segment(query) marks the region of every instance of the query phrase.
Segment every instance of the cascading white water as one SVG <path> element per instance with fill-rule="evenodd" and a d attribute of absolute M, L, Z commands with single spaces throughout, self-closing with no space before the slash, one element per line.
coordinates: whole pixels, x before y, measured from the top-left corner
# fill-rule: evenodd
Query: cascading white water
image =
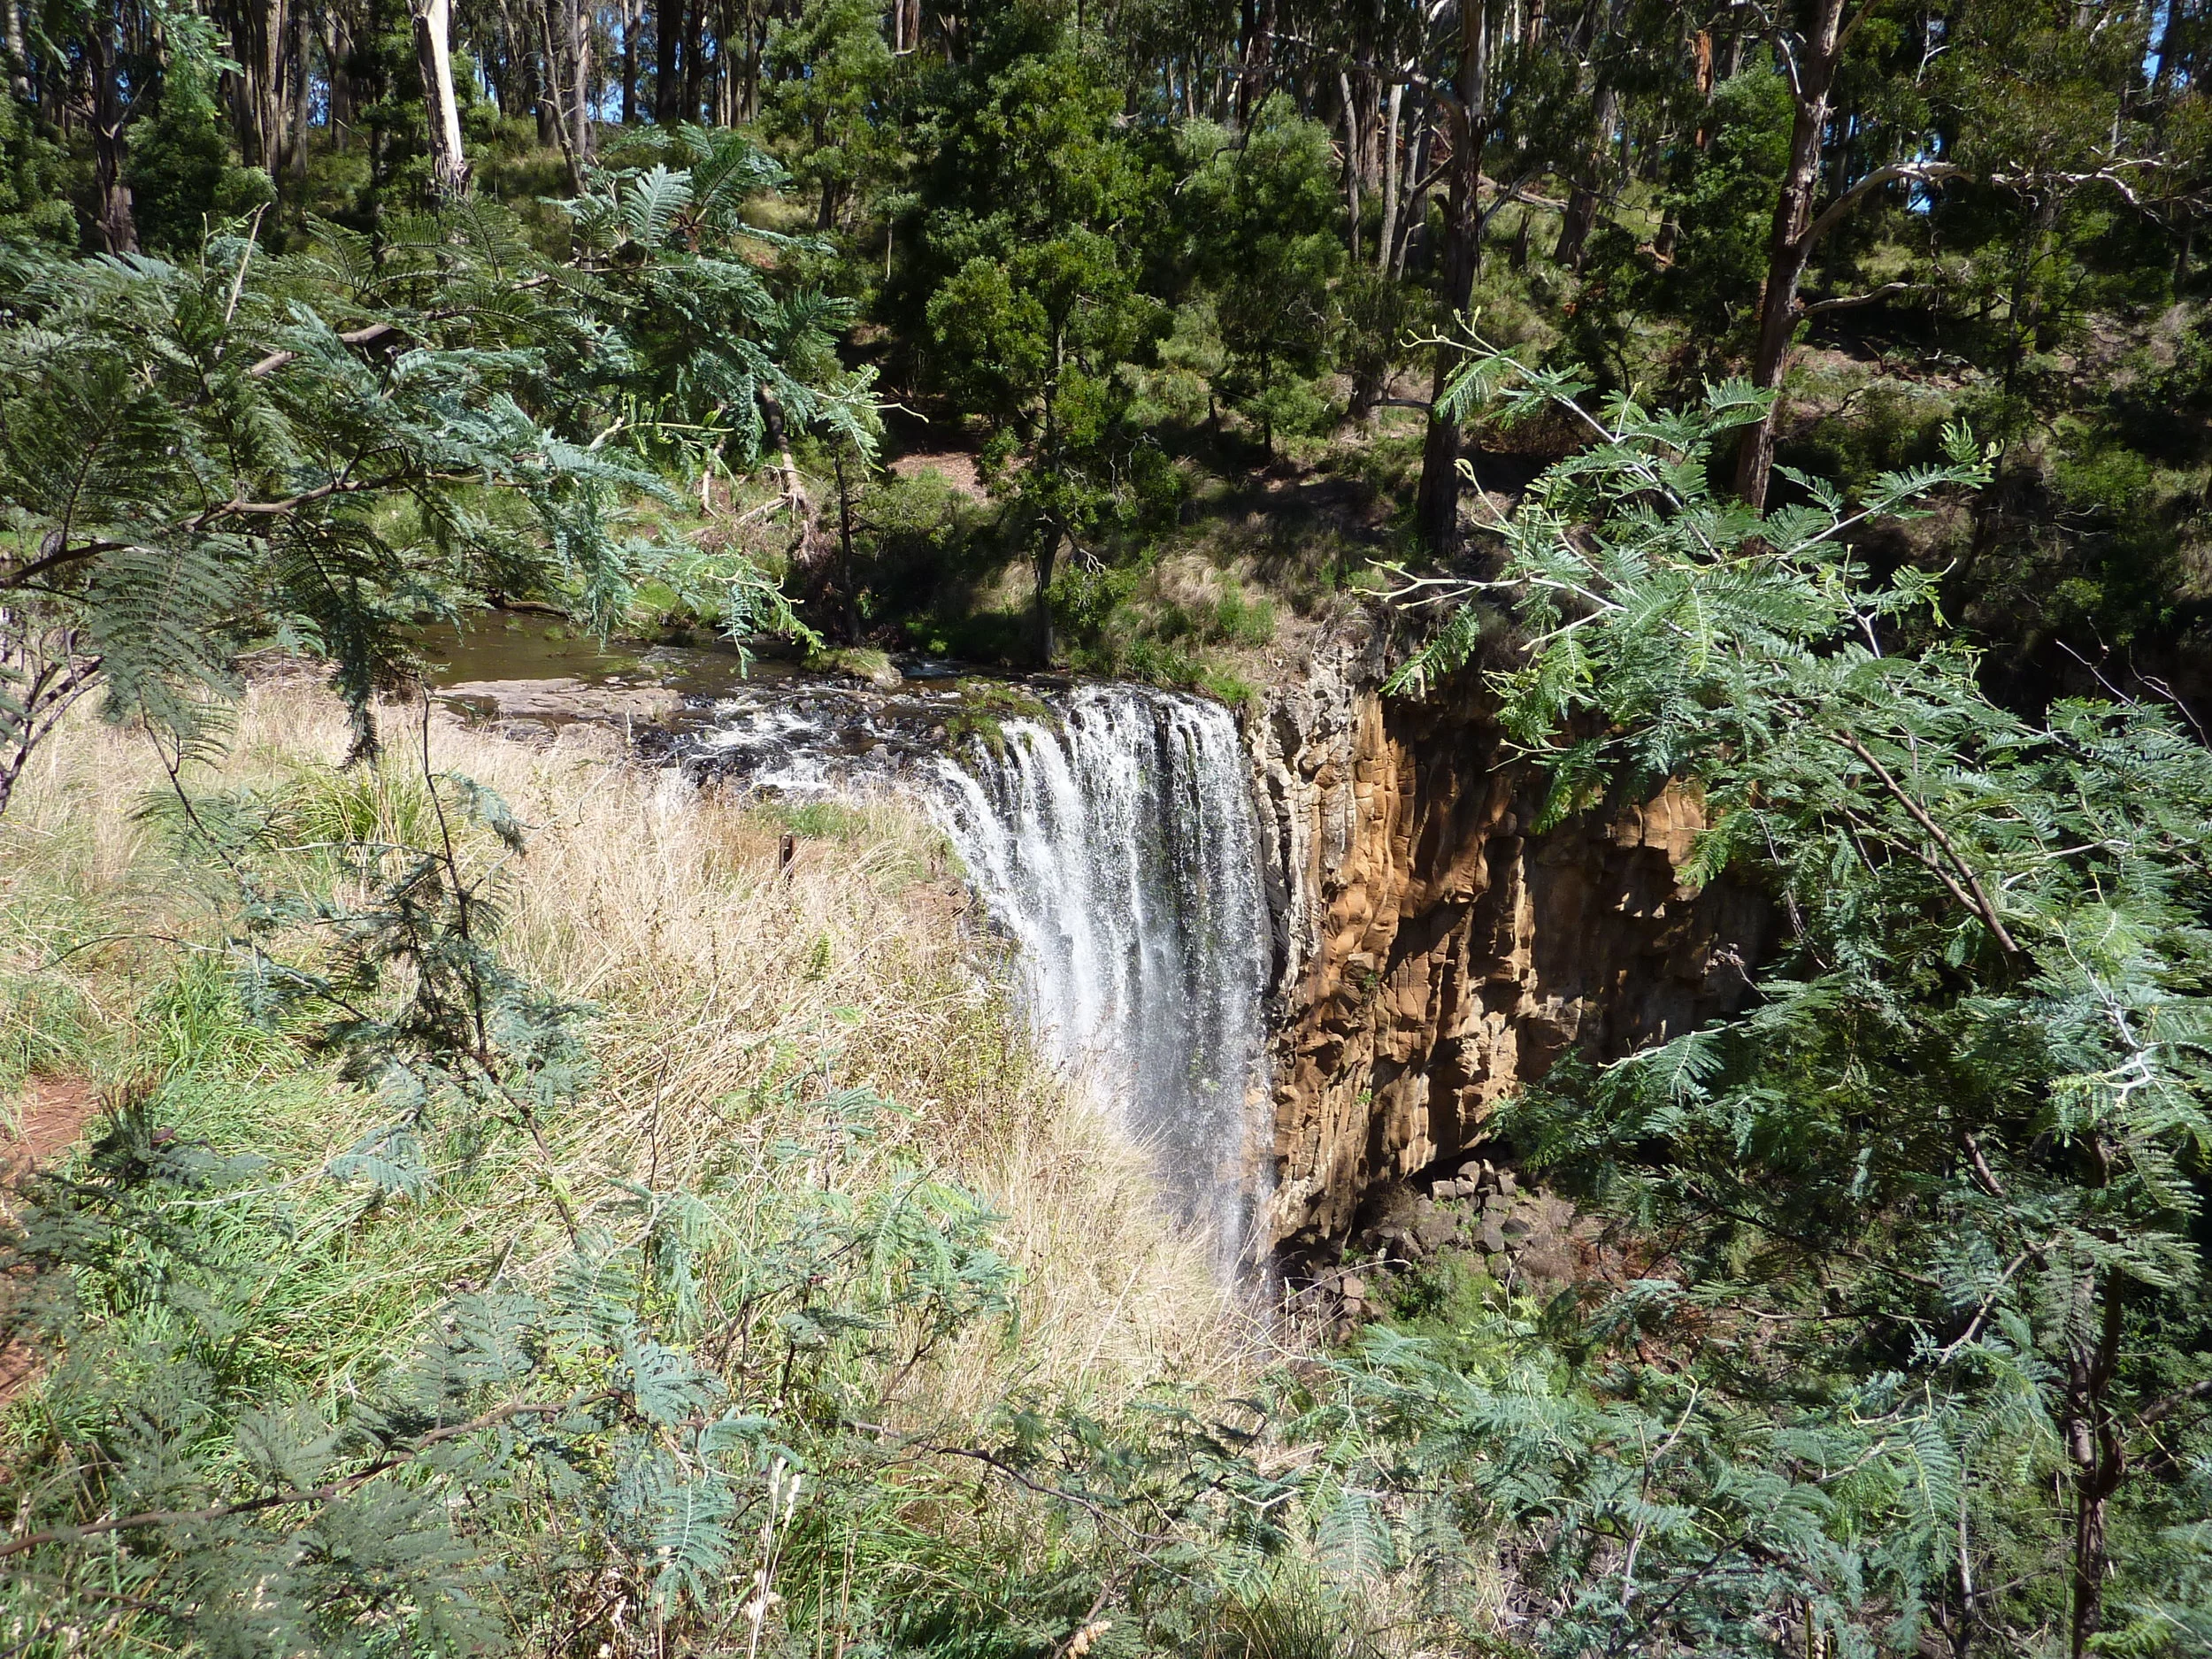
<path fill-rule="evenodd" d="M 1253 1186 L 1248 1129 L 1269 946 L 1247 771 L 1231 717 L 1216 704 L 1128 687 L 1086 687 L 1072 695 L 1058 731 L 1033 721 L 1009 722 L 1002 750 L 936 760 L 943 820 L 993 914 L 1021 944 L 1026 1012 L 1040 1035 L 1148 1149 L 1192 1217 L 1208 1222 L 1232 1251 L 1243 1240 Z"/>
<path fill-rule="evenodd" d="M 1261 1084 L 1261 1008 L 1270 962 L 1269 920 L 1261 885 L 1248 773 L 1230 713 L 1212 703 L 1141 687 L 1093 685 L 1056 698 L 1051 718 L 1003 720 L 999 741 L 896 754 L 841 720 L 779 704 L 726 705 L 726 724 L 703 747 L 760 787 L 831 791 L 884 780 L 918 796 L 947 833 L 993 918 L 1018 944 L 1021 1007 L 1046 1049 L 1149 1155 L 1187 1221 L 1210 1230 L 1225 1268 L 1246 1245 L 1258 1196 L 1253 1120 Z"/>

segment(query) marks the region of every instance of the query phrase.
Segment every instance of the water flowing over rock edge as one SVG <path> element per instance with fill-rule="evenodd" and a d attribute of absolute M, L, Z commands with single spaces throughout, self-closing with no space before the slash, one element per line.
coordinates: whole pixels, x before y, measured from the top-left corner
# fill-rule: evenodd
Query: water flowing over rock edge
<path fill-rule="evenodd" d="M 1039 1042 L 1095 1104 L 1149 1153 L 1181 1220 L 1210 1231 L 1225 1275 L 1273 1240 L 1255 1231 L 1266 1198 L 1263 1007 L 1271 965 L 1271 933 L 1247 759 L 1231 712 L 1202 699 L 1134 685 L 1033 686 L 970 699 L 953 688 L 879 694 L 819 685 L 766 687 L 722 699 L 687 746 L 685 764 L 693 776 L 733 778 L 763 792 L 810 796 L 891 790 L 919 803 L 949 838 L 994 922 L 1014 944 L 1018 1000 Z"/>
<path fill-rule="evenodd" d="M 1465 680 L 1419 702 L 1381 692 L 1396 648 L 1387 616 L 1354 612 L 1321 633 L 1301 664 L 1242 710 L 1141 686 L 925 678 L 889 693 L 800 675 L 697 699 L 647 745 L 654 757 L 802 796 L 901 787 L 946 826 L 1008 939 L 1025 951 L 1018 988 L 1046 1047 L 1118 1116 L 1117 1092 L 1154 1102 L 1119 1119 L 1157 1150 L 1170 1192 L 1187 1215 L 1214 1219 L 1227 1262 L 1340 1240 L 1383 1214 L 1407 1182 L 1453 1171 L 1465 1152 L 1486 1149 L 1495 1102 L 1572 1048 L 1607 1059 L 1729 1010 L 1741 1000 L 1772 923 L 1763 899 L 1725 881 L 1693 893 L 1675 875 L 1704 818 L 1695 799 L 1676 791 L 1526 834 L 1540 783 L 1505 748 L 1479 685 Z M 1145 902 L 1099 910 L 1110 853 Z M 1093 795 L 1112 833 L 1080 834 Z M 1154 1040 L 1168 1018 L 1186 1026 L 1181 1046 Z M 1156 994 L 1146 1013 L 1128 999 L 1138 979 Z M 1101 1064 L 1101 1045 L 1120 1045 L 1122 1062 Z M 498 696 L 495 711 L 542 715 Z M 1051 919 L 1067 905 L 1081 926 Z"/>

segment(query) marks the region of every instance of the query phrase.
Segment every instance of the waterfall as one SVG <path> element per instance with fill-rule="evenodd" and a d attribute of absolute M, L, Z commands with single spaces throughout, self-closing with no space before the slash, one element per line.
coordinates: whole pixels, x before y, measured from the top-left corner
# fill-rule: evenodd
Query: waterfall
<path fill-rule="evenodd" d="M 1258 1198 L 1254 1120 L 1261 1084 L 1262 1008 L 1271 952 L 1248 772 L 1232 716 L 1217 703 L 1139 686 L 1087 685 L 1052 696 L 1046 717 L 1002 719 L 990 741 L 916 742 L 916 729 L 945 713 L 941 703 L 817 692 L 797 699 L 769 694 L 723 705 L 700 750 L 706 767 L 788 792 L 846 792 L 887 783 L 918 800 L 949 836 L 992 918 L 1016 942 L 1018 1003 L 1041 1044 L 1096 1105 L 1148 1151 L 1184 1220 L 1211 1231 L 1225 1266 L 1246 1246 Z"/>

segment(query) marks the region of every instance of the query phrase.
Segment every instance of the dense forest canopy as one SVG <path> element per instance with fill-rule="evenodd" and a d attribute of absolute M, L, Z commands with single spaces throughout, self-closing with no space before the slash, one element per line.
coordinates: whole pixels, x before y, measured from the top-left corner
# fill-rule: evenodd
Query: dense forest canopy
<path fill-rule="evenodd" d="M 2200 628 L 2205 403 L 2196 236 L 2208 161 L 2197 65 L 2212 24 L 2191 4 L 839 4 L 46 6 L 15 0 L 7 19 L 6 225 L 25 245 L 185 259 L 247 226 L 270 255 L 354 246 L 376 271 L 435 204 L 472 203 L 539 259 L 591 270 L 604 256 L 558 199 L 628 190 L 742 136 L 770 170 L 713 185 L 732 223 L 793 239 L 753 261 L 780 303 L 803 296 L 845 339 L 842 371 L 870 370 L 944 442 L 975 434 L 994 495 L 993 550 L 1027 560 L 1039 587 L 1029 652 L 1128 655 L 1110 621 L 1128 567 L 1187 504 L 1194 456 L 1232 475 L 1259 457 L 1433 401 L 1455 353 L 1417 344 L 1471 308 L 1500 344 L 1532 344 L 1615 387 L 1663 399 L 1730 372 L 1788 394 L 1737 442 L 1736 492 L 1763 502 L 1777 457 L 1854 487 L 1882 467 L 1930 457 L 1952 418 L 2002 446 L 1997 477 L 1953 521 L 1899 555 L 1947 568 L 1947 604 L 1997 642 L 2024 696 L 2088 657 L 2157 674 L 2185 672 L 2177 646 Z M 1379 441 L 1369 473 L 1392 487 L 1406 548 L 1448 557 L 1459 543 L 1463 422 L 1430 419 L 1415 462 Z M 898 551 L 892 511 L 864 514 L 864 565 L 807 577 L 818 619 L 857 634 L 867 612 L 958 608 Z M 606 392 L 577 416 L 669 434 L 680 421 L 741 434 L 786 419 L 733 382 L 693 405 L 620 411 Z M 358 328 L 419 296 L 342 285 L 294 296 Z M 672 198 L 635 245 L 696 240 Z"/>
<path fill-rule="evenodd" d="M 2211 1647 L 2212 763 L 2199 718 L 2212 675 L 2212 5 L 2003 0 L 0 0 L 0 803 L 12 925 L 0 1081 L 99 1071 L 110 1110 L 87 1154 L 13 1189 L 8 1248 L 4 1360 L 6 1639 L 14 1652 L 1098 1655 L 2189 1654 Z M 679 830 L 644 793 L 587 822 L 670 877 L 635 935 L 544 774 L 480 748 L 538 795 L 536 818 L 436 762 L 420 628 L 526 615 L 598 635 L 797 639 L 818 664 L 868 674 L 892 651 L 1141 678 L 1253 705 L 1303 641 L 1393 596 L 1406 642 L 1392 695 L 1479 691 L 1530 768 L 1532 833 L 1676 788 L 1705 816 L 1683 883 L 1741 882 L 1776 918 L 1738 1014 L 1609 1066 L 1571 1056 L 1497 1118 L 1495 1147 L 1603 1225 L 1613 1275 L 1542 1301 L 1463 1264 L 1404 1272 L 1365 1335 L 1271 1365 L 1122 1361 L 1110 1387 L 1056 1323 L 1147 1298 L 1087 1286 L 1029 1329 L 1040 1267 L 989 1191 L 1003 1095 L 1044 1087 L 953 1014 L 973 973 L 930 958 L 886 1005 L 818 911 L 896 917 L 867 858 L 795 899 L 795 841 L 853 824 L 792 818 L 772 875 L 722 803 Z M 326 660 L 351 716 L 345 771 L 290 748 L 240 668 L 253 655 Z"/>

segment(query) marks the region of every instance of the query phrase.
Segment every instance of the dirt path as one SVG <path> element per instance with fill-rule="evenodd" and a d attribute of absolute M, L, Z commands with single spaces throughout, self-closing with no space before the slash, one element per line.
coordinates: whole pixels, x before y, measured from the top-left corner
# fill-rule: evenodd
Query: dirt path
<path fill-rule="evenodd" d="M 81 1078 L 34 1079 L 27 1084 L 22 1100 L 19 1128 L 12 1136 L 0 1133 L 0 1171 L 12 1177 L 35 1165 L 50 1162 L 73 1143 L 99 1107 L 98 1094 L 90 1082 Z"/>
<path fill-rule="evenodd" d="M 81 1078 L 30 1080 L 24 1091 L 18 1129 L 13 1134 L 0 1133 L 0 1183 L 12 1183 L 39 1165 L 50 1164 L 76 1141 L 99 1108 L 99 1096 L 91 1083 Z M 15 1339 L 0 1347 L 0 1409 L 4 1409 L 37 1373 L 40 1356 L 28 1342 Z M 4 1210 L 4 1193 L 0 1193 L 0 1210 Z"/>

